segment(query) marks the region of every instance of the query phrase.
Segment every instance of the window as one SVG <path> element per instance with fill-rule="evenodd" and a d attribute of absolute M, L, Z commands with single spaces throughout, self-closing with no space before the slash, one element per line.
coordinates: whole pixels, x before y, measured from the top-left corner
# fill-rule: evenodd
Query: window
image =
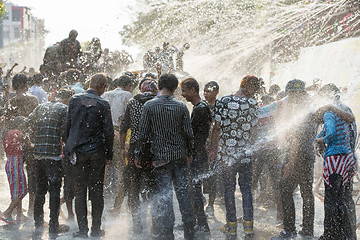
<path fill-rule="evenodd" d="M 19 22 L 21 19 L 21 11 L 17 9 L 13 9 L 12 12 L 12 21 L 17 22 Z"/>
<path fill-rule="evenodd" d="M 15 27 L 14 30 L 14 38 L 16 39 L 20 39 L 20 28 L 19 27 Z"/>

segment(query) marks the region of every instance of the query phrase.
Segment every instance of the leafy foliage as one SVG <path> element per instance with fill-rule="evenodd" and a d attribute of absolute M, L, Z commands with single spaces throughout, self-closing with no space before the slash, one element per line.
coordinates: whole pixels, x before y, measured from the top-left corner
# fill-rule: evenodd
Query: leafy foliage
<path fill-rule="evenodd" d="M 5 5 L 3 1 L 0 1 L 0 20 L 5 11 Z"/>

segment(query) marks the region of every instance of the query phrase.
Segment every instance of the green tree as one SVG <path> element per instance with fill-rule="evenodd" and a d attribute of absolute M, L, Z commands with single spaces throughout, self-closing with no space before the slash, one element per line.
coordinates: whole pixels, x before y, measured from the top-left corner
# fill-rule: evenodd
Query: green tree
<path fill-rule="evenodd" d="M 5 11 L 5 6 L 4 2 L 0 0 L 0 20 Z"/>

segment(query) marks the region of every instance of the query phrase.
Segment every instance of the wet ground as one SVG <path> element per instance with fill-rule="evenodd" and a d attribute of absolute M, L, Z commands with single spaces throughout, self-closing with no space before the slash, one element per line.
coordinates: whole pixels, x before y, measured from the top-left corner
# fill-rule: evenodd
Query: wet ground
<path fill-rule="evenodd" d="M 215 212 L 213 216 L 209 216 L 209 223 L 211 230 L 211 234 L 198 234 L 196 238 L 200 240 L 245 239 L 269 239 L 280 232 L 281 228 L 277 227 L 276 216 L 276 210 L 271 200 L 265 200 L 260 203 L 255 203 L 255 235 L 249 238 L 244 236 L 241 223 L 238 228 L 238 234 L 234 236 L 224 234 L 219 231 L 219 227 L 225 223 L 225 210 L 223 205 L 220 201 L 216 201 L 215 208 Z M 103 227 L 106 231 L 106 235 L 103 239 L 145 240 L 150 239 L 149 234 L 149 224 L 151 223 L 149 215 L 150 212 L 148 208 L 144 207 L 144 216 L 147 215 L 143 220 L 143 224 L 146 225 L 143 235 L 133 236 L 131 232 L 132 228 L 131 219 L 127 211 L 127 204 L 123 204 L 120 215 L 116 217 L 112 217 L 107 211 L 112 206 L 114 196 L 109 195 L 106 200 L 103 223 Z M 20 240 L 35 239 L 48 239 L 48 232 L 44 231 L 41 237 L 34 235 L 34 225 L 31 221 L 24 224 L 9 226 L 2 222 L 0 224 L 0 239 L 16 239 Z M 0 186 L 0 210 L 4 211 L 10 202 L 10 194 L 5 171 L 0 171 L 0 179 L 2 184 Z M 316 207 L 315 218 L 315 239 L 320 236 L 322 232 L 323 212 L 323 204 L 317 197 L 315 203 Z M 58 236 L 58 240 L 74 239 L 71 234 L 77 231 L 77 224 L 74 222 L 66 222 L 66 211 L 65 206 L 62 206 L 63 215 L 60 218 L 60 223 L 67 223 L 70 227 L 70 231 Z M 294 194 L 296 201 L 296 213 L 297 217 L 296 221 L 297 229 L 300 230 L 301 218 L 302 212 L 300 191 L 296 190 Z M 238 189 L 236 193 L 238 215 L 241 216 L 241 195 Z M 183 239 L 183 232 L 180 227 L 175 227 L 175 239 Z M 181 223 L 177 203 L 175 199 L 175 204 L 176 224 L 179 225 Z M 44 207 L 45 213 L 45 221 L 48 221 L 48 205 L 47 201 Z M 23 205 L 27 210 L 28 202 L 28 197 L 25 197 Z M 360 205 L 357 205 L 357 215 L 360 216 Z M 3 169 L 4 161 L 0 165 L 0 169 Z M 357 231 L 358 238 L 360 238 L 360 230 Z M 301 236 L 295 239 L 302 239 Z"/>

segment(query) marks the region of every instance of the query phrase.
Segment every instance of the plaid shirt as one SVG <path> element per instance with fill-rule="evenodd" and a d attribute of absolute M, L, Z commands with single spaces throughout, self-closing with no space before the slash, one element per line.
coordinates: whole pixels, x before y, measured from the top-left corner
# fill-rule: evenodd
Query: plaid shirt
<path fill-rule="evenodd" d="M 50 102 L 44 103 L 35 108 L 35 110 L 30 114 L 27 122 L 25 126 L 27 127 L 31 127 L 35 133 L 35 155 L 42 157 L 56 157 L 62 154 L 62 140 L 64 133 L 66 116 L 67 112 L 67 107 L 65 104 L 58 102 L 54 101 Z"/>

